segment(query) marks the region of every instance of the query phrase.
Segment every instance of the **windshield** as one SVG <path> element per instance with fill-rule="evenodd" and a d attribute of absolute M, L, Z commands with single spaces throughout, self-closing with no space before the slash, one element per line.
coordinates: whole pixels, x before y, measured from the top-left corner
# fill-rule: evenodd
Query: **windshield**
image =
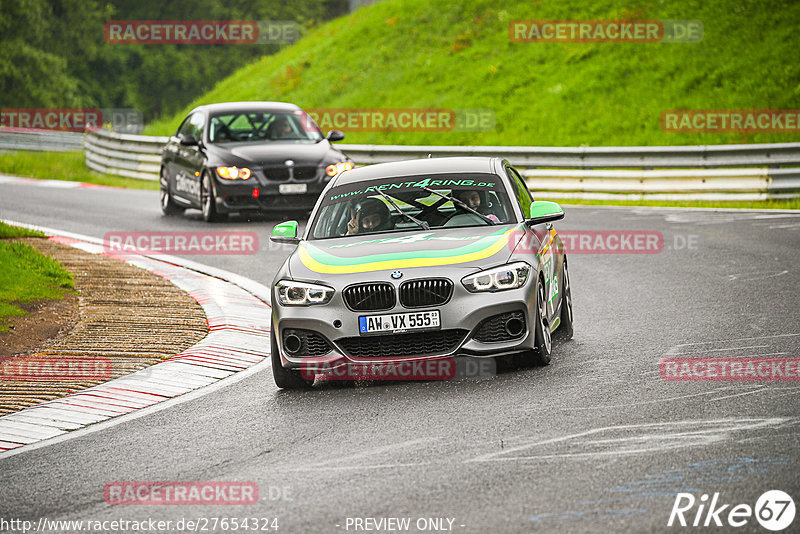
<path fill-rule="evenodd" d="M 236 142 L 289 142 L 318 141 L 323 138 L 322 133 L 311 117 L 300 110 L 292 112 L 249 111 L 231 112 L 212 116 L 209 125 L 209 142 L 216 144 L 220 144 Z"/>
<path fill-rule="evenodd" d="M 322 239 L 381 232 L 397 232 L 420 229 L 427 225 L 430 229 L 505 224 L 514 220 L 513 210 L 502 182 L 498 176 L 491 174 L 466 174 L 438 175 L 433 176 L 397 177 L 342 185 L 330 189 L 325 196 L 310 229 L 310 239 Z M 446 197 L 454 197 L 465 205 L 460 205 Z"/>

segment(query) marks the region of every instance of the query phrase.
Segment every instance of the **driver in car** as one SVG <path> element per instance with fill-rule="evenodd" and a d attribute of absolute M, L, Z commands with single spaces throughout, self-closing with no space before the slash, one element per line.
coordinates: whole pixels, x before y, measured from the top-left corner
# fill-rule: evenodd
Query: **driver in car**
<path fill-rule="evenodd" d="M 382 231 L 392 229 L 392 223 L 390 213 L 385 203 L 375 198 L 366 198 L 360 202 L 360 204 L 354 211 L 351 207 L 350 214 L 350 219 L 347 224 L 347 235 L 353 235 L 361 233 Z"/>

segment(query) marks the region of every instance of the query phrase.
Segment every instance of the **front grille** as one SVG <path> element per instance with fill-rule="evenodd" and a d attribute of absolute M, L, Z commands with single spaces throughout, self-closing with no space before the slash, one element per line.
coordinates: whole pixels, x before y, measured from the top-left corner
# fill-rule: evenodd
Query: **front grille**
<path fill-rule="evenodd" d="M 274 181 L 288 181 L 290 176 L 289 168 L 284 165 L 281 166 L 269 167 L 264 167 L 263 171 L 267 179 Z M 293 167 L 293 174 L 294 180 L 303 181 L 313 180 L 317 175 L 318 170 L 316 166 L 300 166 L 298 167 Z"/>
<path fill-rule="evenodd" d="M 454 351 L 466 335 L 468 331 L 461 329 L 448 329 L 435 331 L 411 333 L 368 336 L 341 338 L 338 342 L 347 355 L 357 357 L 394 357 L 427 356 L 446 354 Z"/>
<path fill-rule="evenodd" d="M 321 356 L 327 354 L 332 350 L 332 346 L 322 335 L 315 331 L 300 329 L 284 329 L 283 334 L 284 349 L 286 346 L 286 340 L 291 334 L 296 336 L 301 340 L 300 349 L 290 354 L 294 356 L 310 357 L 311 356 Z"/>
<path fill-rule="evenodd" d="M 399 291 L 401 304 L 406 307 L 421 307 L 442 305 L 450 299 L 453 289 L 453 284 L 450 280 L 444 279 L 423 279 L 408 281 L 402 284 Z"/>
<path fill-rule="evenodd" d="M 483 320 L 477 327 L 473 338 L 480 342 L 498 342 L 507 341 L 520 338 L 525 334 L 525 327 L 519 334 L 512 336 L 506 331 L 505 324 L 509 319 L 516 319 L 524 323 L 524 314 L 520 311 L 515 311 L 496 315 Z"/>
<path fill-rule="evenodd" d="M 354 311 L 378 311 L 391 309 L 395 304 L 395 291 L 393 285 L 386 283 L 366 283 L 347 287 L 343 292 L 344 301 L 350 309 Z"/>

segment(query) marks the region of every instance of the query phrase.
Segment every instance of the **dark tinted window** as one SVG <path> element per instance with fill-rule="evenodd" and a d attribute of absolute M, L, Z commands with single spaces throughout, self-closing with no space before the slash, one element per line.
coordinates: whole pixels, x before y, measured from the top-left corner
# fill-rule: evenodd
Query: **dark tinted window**
<path fill-rule="evenodd" d="M 312 224 L 310 235 L 313 240 L 376 232 L 420 230 L 420 226 L 400 211 L 427 223 L 430 229 L 505 224 L 515 219 L 510 200 L 500 177 L 492 174 L 454 174 L 448 175 L 389 177 L 367 182 L 358 182 L 335 187 L 327 192 Z M 456 197 L 476 211 L 478 215 L 453 203 L 447 196 Z M 378 191 L 382 191 L 392 202 L 383 197 Z M 354 228 L 349 228 L 351 220 Z"/>
<path fill-rule="evenodd" d="M 290 142 L 317 141 L 322 139 L 323 135 L 311 117 L 300 110 L 292 112 L 248 111 L 223 113 L 212 116 L 209 131 L 209 139 L 211 143 L 222 144 L 232 142 Z"/>
<path fill-rule="evenodd" d="M 513 187 L 515 196 L 522 209 L 524 219 L 530 217 L 530 207 L 533 200 L 527 187 L 525 182 L 515 169 L 509 166 L 506 168 Z"/>

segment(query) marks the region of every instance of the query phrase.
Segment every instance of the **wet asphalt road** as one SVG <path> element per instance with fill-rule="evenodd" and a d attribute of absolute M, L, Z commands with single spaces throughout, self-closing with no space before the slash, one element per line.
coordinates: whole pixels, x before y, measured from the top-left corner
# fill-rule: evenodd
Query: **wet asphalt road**
<path fill-rule="evenodd" d="M 664 248 L 657 254 L 571 254 L 570 263 L 576 321 L 574 339 L 556 347 L 550 367 L 513 370 L 485 379 L 347 387 L 324 385 L 307 392 L 281 392 L 274 386 L 269 368 L 197 399 L 59 443 L 0 460 L 0 519 L 132 520 L 225 517 L 278 518 L 281 532 L 387 532 L 391 530 L 354 530 L 355 518 L 411 518 L 410 532 L 437 530 L 419 518 L 450 518 L 453 532 L 624 532 L 665 531 L 677 492 L 719 494 L 719 503 L 754 505 L 761 494 L 775 488 L 800 499 L 800 381 L 667 381 L 660 378 L 658 362 L 666 356 L 800 357 L 800 214 L 744 212 L 736 213 L 634 208 L 568 207 L 558 230 L 648 230 L 662 233 Z M 160 215 L 157 192 L 108 189 L 60 189 L 0 183 L 0 217 L 98 237 L 110 231 L 217 230 L 256 231 L 260 250 L 254 255 L 189 257 L 267 284 L 290 250 L 265 238 L 277 220 L 239 221 L 206 225 L 195 211 L 170 219 Z M 130 481 L 254 481 L 260 486 L 260 502 L 249 506 L 108 506 L 102 496 L 107 482 Z M 752 517 L 740 532 L 765 532 Z M 694 521 L 697 505 L 685 517 Z"/>

